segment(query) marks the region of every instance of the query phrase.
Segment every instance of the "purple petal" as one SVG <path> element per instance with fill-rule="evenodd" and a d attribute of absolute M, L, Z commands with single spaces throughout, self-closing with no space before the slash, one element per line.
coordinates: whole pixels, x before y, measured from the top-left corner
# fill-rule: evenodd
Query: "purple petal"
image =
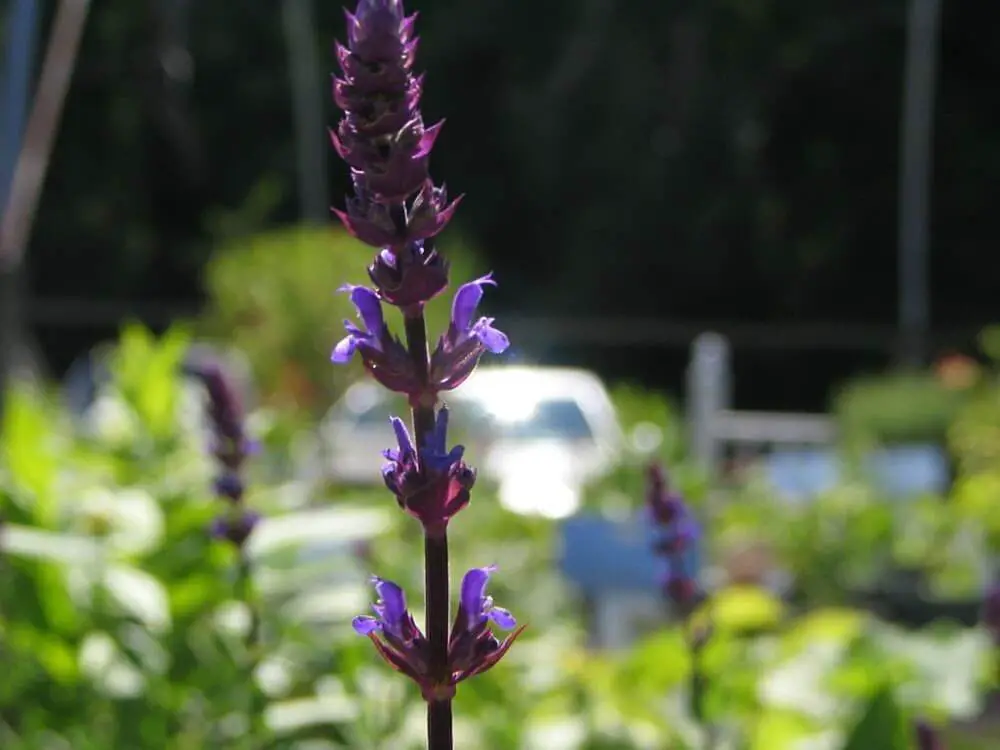
<path fill-rule="evenodd" d="M 484 318 L 479 319 L 473 327 L 471 332 L 482 344 L 487 350 L 494 354 L 499 354 L 506 350 L 509 346 L 509 339 L 505 334 L 492 326 L 493 318 Z"/>
<path fill-rule="evenodd" d="M 452 323 L 458 331 L 468 331 L 472 322 L 472 318 L 484 294 L 482 287 L 488 284 L 495 285 L 491 273 L 463 285 L 458 289 L 453 300 L 452 313 Z"/>
<path fill-rule="evenodd" d="M 461 586 L 460 603 L 468 618 L 470 625 L 477 625 L 482 621 L 486 587 L 490 573 L 495 570 L 497 566 L 486 566 L 488 567 L 470 569 L 463 578 Z"/>
<path fill-rule="evenodd" d="M 443 454 L 447 453 L 447 431 L 449 419 L 449 411 L 446 406 L 442 406 L 436 416 L 434 429 L 430 437 L 428 448 L 438 453 Z"/>
<path fill-rule="evenodd" d="M 406 603 L 404 591 L 397 584 L 374 576 L 373 581 L 380 602 L 381 610 L 384 614 L 382 619 L 385 626 L 391 630 L 397 630 L 406 614 Z"/>
<path fill-rule="evenodd" d="M 510 630 L 516 627 L 517 622 L 513 615 L 506 609 L 497 607 L 493 607 L 488 611 L 488 616 L 499 628 L 506 630 Z"/>
<path fill-rule="evenodd" d="M 399 451 L 395 460 L 398 462 L 404 461 L 409 457 L 413 456 L 416 452 L 411 438 L 404 422 L 399 417 L 390 417 L 390 422 L 396 436 L 399 447 Z M 388 459 L 389 456 L 384 454 Z"/>
<path fill-rule="evenodd" d="M 345 364 L 349 362 L 357 348 L 357 341 L 356 337 L 352 335 L 348 335 L 339 342 L 334 348 L 331 354 L 331 361 L 337 364 Z"/>
<path fill-rule="evenodd" d="M 375 337 L 379 337 L 384 327 L 384 320 L 380 302 L 376 293 L 367 287 L 353 286 L 350 290 L 350 297 L 366 327 L 368 333 Z"/>
<path fill-rule="evenodd" d="M 352 621 L 352 628 L 360 635 L 366 635 L 382 629 L 380 622 L 376 618 L 368 616 L 357 616 Z"/>

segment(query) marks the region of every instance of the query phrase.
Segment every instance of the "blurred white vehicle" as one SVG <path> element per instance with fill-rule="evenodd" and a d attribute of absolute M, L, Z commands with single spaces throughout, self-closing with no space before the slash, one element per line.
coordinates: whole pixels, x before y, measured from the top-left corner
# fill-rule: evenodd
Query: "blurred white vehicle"
<path fill-rule="evenodd" d="M 562 519 L 578 509 L 584 484 L 607 473 L 616 465 L 623 447 L 622 432 L 609 394 L 596 374 L 581 369 L 523 366 L 480 367 L 462 387 L 441 396 L 451 411 L 449 444 L 465 443 L 468 462 L 479 470 L 480 477 L 498 483 L 501 503 L 511 511 Z M 380 483 L 381 451 L 396 444 L 388 419 L 394 413 L 409 421 L 405 400 L 395 398 L 371 380 L 354 384 L 328 413 L 321 428 L 329 477 L 334 481 L 350 484 Z"/>

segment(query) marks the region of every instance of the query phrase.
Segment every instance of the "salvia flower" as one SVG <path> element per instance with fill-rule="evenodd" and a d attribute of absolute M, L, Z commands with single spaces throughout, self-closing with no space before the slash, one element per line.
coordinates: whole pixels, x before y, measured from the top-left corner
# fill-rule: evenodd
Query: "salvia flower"
<path fill-rule="evenodd" d="M 437 296 L 448 286 L 448 264 L 439 253 L 432 249 L 429 241 L 418 240 L 408 243 L 395 250 L 388 248 L 379 252 L 367 271 L 381 299 L 386 302 L 401 308 L 411 308 L 422 304 Z"/>
<path fill-rule="evenodd" d="M 211 524 L 210 533 L 216 539 L 227 541 L 240 549 L 247 541 L 261 519 L 260 513 L 243 508 L 237 508 L 216 518 Z"/>
<path fill-rule="evenodd" d="M 246 508 L 243 502 L 245 487 L 241 471 L 245 461 L 256 449 L 256 444 L 247 437 L 244 426 L 245 413 L 235 382 L 218 362 L 202 358 L 186 362 L 183 368 L 186 373 L 195 377 L 202 383 L 207 394 L 209 420 L 212 428 L 214 444 L 213 452 L 219 464 L 219 472 L 214 483 L 216 495 L 227 503 L 227 509 L 211 524 L 210 533 L 216 538 L 227 541 L 241 549 L 260 520 L 260 515 Z"/>
<path fill-rule="evenodd" d="M 347 285 L 340 290 L 347 292 L 364 327 L 360 327 L 349 320 L 343 321 L 347 334 L 335 347 L 330 357 L 334 363 L 341 364 L 349 362 L 355 353 L 359 354 L 366 369 L 377 381 L 390 390 L 406 394 L 418 393 L 423 386 L 415 371 L 412 360 L 399 340 L 391 334 L 385 324 L 380 300 L 375 292 L 363 286 Z"/>
<path fill-rule="evenodd" d="M 654 550 L 663 560 L 665 569 L 662 578 L 662 588 L 665 596 L 679 606 L 687 608 L 696 603 L 699 595 L 697 582 L 698 570 L 697 549 L 701 534 L 700 527 L 681 497 L 670 490 L 665 473 L 659 465 L 654 463 L 648 468 L 647 506 L 655 530 Z"/>
<path fill-rule="evenodd" d="M 994 643 L 1000 646 L 1000 583 L 995 583 L 986 590 L 984 598 L 981 617 L 982 625 L 992 637 Z"/>
<path fill-rule="evenodd" d="M 431 701 L 452 697 L 458 683 L 492 668 L 504 655 L 523 630 L 523 626 L 501 641 L 490 631 L 490 622 L 503 630 L 514 630 L 517 620 L 506 610 L 494 606 L 492 598 L 486 594 L 486 583 L 495 566 L 470 569 L 463 577 L 459 607 L 449 640 L 447 665 L 443 674 L 433 675 L 429 667 L 428 641 L 408 610 L 404 591 L 396 583 L 375 577 L 373 581 L 378 599 L 373 608 L 374 616 L 359 616 L 352 621 L 355 631 L 370 638 L 384 660 L 392 667 L 418 684 L 425 699 Z"/>
<path fill-rule="evenodd" d="M 387 461 L 382 470 L 383 479 L 388 489 L 393 492 L 400 507 L 419 520 L 428 532 L 444 529 L 450 519 L 468 504 L 476 476 L 475 471 L 463 462 L 464 446 L 447 447 L 448 408 L 442 407 L 437 414 L 434 426 L 422 451 L 418 452 L 403 421 L 395 416 L 390 420 L 398 442 L 398 448 L 386 450 L 383 454 Z"/>
<path fill-rule="evenodd" d="M 450 322 L 447 332 L 441 336 L 431 358 L 431 381 L 437 390 L 449 390 L 458 387 L 471 375 L 482 355 L 488 351 L 495 354 L 503 353 L 509 347 L 509 338 L 493 326 L 494 318 L 474 316 L 483 296 L 485 286 L 496 285 L 491 273 L 460 286 L 454 297 Z"/>
<path fill-rule="evenodd" d="M 925 721 L 920 720 L 916 722 L 915 729 L 916 742 L 917 750 L 947 750 L 945 743 L 938 730 L 934 727 Z"/>
<path fill-rule="evenodd" d="M 428 173 L 429 155 L 443 123 L 426 127 L 419 108 L 423 78 L 411 75 L 417 39 L 413 34 L 415 16 L 405 16 L 400 0 L 361 0 L 354 13 L 347 12 L 348 46 L 338 44 L 336 51 L 343 77 L 333 79 L 333 99 L 345 115 L 331 136 L 335 150 L 351 167 L 356 197 L 348 200 L 345 211 L 334 210 L 349 231 L 360 240 L 379 248 L 396 248 L 437 234 L 448 223 L 459 201 L 448 203 L 444 189 L 433 186 Z"/>

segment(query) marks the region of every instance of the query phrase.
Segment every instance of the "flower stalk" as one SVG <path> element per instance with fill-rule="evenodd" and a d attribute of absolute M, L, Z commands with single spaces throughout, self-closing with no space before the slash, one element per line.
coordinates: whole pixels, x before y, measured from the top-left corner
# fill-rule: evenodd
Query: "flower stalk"
<path fill-rule="evenodd" d="M 424 78 L 411 73 L 418 41 L 414 34 L 416 15 L 405 16 L 401 0 L 360 0 L 354 12 L 347 12 L 347 45 L 335 45 L 342 75 L 333 80 L 333 99 L 344 115 L 330 135 L 335 150 L 348 165 L 354 190 L 343 210 L 332 209 L 353 236 L 378 250 L 367 268 L 372 287 L 345 285 L 361 324 L 345 320 L 346 335 L 334 348 L 330 360 L 343 365 L 358 355 L 367 373 L 388 390 L 407 396 L 411 412 L 410 428 L 398 416 L 391 419 L 398 446 L 384 452 L 383 480 L 401 509 L 421 523 L 424 539 L 426 621 L 423 633 L 409 614 L 404 593 L 394 582 L 373 578 L 378 599 L 371 615 L 355 618 L 354 630 L 368 637 L 387 664 L 416 682 L 427 705 L 429 750 L 453 750 L 452 702 L 458 683 L 491 668 L 505 654 L 524 626 L 500 642 L 491 632 L 489 622 L 507 631 L 517 625 L 508 612 L 495 607 L 484 591 L 492 566 L 466 572 L 454 623 L 450 613 L 448 523 L 469 501 L 477 473 L 465 463 L 463 446 L 447 447 L 448 412 L 438 394 L 456 388 L 471 375 L 484 352 L 501 353 L 508 347 L 507 337 L 493 326 L 493 318 L 474 317 L 485 287 L 495 285 L 490 275 L 462 284 L 454 295 L 450 325 L 431 350 L 424 313 L 425 305 L 448 287 L 448 262 L 433 248 L 433 239 L 451 219 L 460 200 L 448 201 L 444 185 L 436 186 L 429 176 L 429 155 L 443 123 L 425 126 L 419 107 Z M 393 335 L 386 324 L 382 305 L 397 307 L 403 318 L 404 341 Z"/>
<path fill-rule="evenodd" d="M 701 530 L 682 497 L 670 489 L 665 470 L 655 462 L 648 467 L 646 505 L 655 533 L 654 551 L 662 560 L 665 568 L 661 586 L 662 593 L 677 613 L 683 627 L 691 664 L 689 694 L 691 715 L 707 734 L 707 746 L 712 747 L 711 728 L 708 724 L 705 708 L 708 681 L 703 666 L 703 652 L 711 636 L 711 624 L 697 623 L 693 616 L 705 597 L 697 583 L 696 554 Z"/>
<path fill-rule="evenodd" d="M 207 408 L 213 443 L 213 451 L 219 470 L 214 485 L 216 495 L 224 505 L 224 509 L 213 521 L 209 531 L 214 538 L 232 546 L 236 555 L 234 595 L 246 608 L 251 619 L 245 639 L 247 654 L 245 668 L 248 691 L 246 712 L 251 723 L 259 726 L 263 710 L 258 692 L 254 689 L 253 674 L 257 664 L 260 636 L 260 614 L 253 583 L 253 566 L 246 545 L 260 518 L 259 514 L 247 508 L 244 501 L 245 487 L 243 465 L 256 448 L 245 432 L 245 411 L 235 382 L 218 362 L 205 360 L 185 363 L 184 371 L 201 382 L 207 395 Z M 246 733 L 247 741 L 253 735 Z"/>

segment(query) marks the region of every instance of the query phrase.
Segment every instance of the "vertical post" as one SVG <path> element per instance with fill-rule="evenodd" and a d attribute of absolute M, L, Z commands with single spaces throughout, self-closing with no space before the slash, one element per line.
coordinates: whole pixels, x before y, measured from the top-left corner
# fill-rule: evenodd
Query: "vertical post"
<path fill-rule="evenodd" d="M 33 103 L 15 168 L 8 198 L 0 216 L 0 278 L 8 287 L 0 290 L 0 349 L 7 361 L 0 360 L 0 393 L 20 352 L 23 335 L 21 326 L 18 275 L 28 244 L 35 215 L 76 59 L 89 8 L 89 0 L 61 0 L 54 20 Z"/>
<path fill-rule="evenodd" d="M 319 65 L 313 31 L 315 27 L 312 0 L 283 0 L 283 18 L 288 49 L 295 124 L 298 189 L 302 218 L 311 223 L 321 223 L 328 220 L 329 214 L 325 169 L 326 155 L 323 143 L 324 117 L 320 89 Z"/>
<path fill-rule="evenodd" d="M 18 156 L 20 151 L 30 93 L 38 19 L 37 0 L 12 0 L 9 6 L 5 44 L 6 53 L 0 81 L 0 173 L 0 217 L 8 203 Z M 3 411 L 3 396 L 9 378 L 17 366 L 20 349 L 19 264 L 7 261 L 0 256 L 0 415 Z"/>
<path fill-rule="evenodd" d="M 927 355 L 927 336 L 930 316 L 928 267 L 929 263 L 929 189 L 932 165 L 932 144 L 936 65 L 940 18 L 940 0 L 911 0 L 908 18 L 901 129 L 899 191 L 899 304 L 900 352 L 903 363 L 912 366 L 922 365 Z"/>
<path fill-rule="evenodd" d="M 708 332 L 699 335 L 694 341 L 687 376 L 687 406 L 692 457 L 702 468 L 714 474 L 718 467 L 720 451 L 713 427 L 718 412 L 729 408 L 731 395 L 730 366 L 730 348 L 727 340 L 720 334 Z"/>

